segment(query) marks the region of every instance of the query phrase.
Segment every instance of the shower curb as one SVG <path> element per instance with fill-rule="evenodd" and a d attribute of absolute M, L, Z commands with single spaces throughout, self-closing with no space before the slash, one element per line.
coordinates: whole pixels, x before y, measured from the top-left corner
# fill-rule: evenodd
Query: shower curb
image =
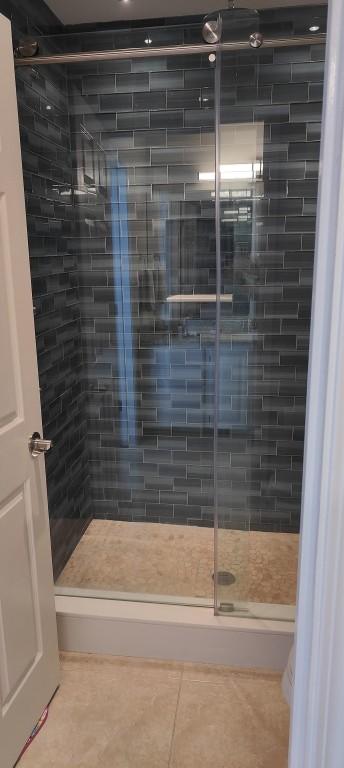
<path fill-rule="evenodd" d="M 289 621 L 216 616 L 210 608 L 125 602 L 94 598 L 55 596 L 60 650 L 166 660 L 187 661 L 240 667 L 269 669 L 279 671 L 284 669 L 294 637 L 294 623 Z"/>

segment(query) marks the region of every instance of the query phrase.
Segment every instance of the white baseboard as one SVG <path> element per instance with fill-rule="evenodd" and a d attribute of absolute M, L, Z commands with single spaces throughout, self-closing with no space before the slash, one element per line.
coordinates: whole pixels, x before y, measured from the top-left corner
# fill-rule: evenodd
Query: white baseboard
<path fill-rule="evenodd" d="M 200 662 L 232 666 L 284 670 L 294 634 L 294 622 L 216 616 L 210 608 L 126 602 L 105 599 L 55 596 L 60 650 L 183 661 Z"/>

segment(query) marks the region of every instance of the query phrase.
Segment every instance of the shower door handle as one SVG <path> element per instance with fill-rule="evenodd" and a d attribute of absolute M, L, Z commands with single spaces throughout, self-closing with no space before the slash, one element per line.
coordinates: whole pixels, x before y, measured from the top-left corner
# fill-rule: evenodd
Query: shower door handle
<path fill-rule="evenodd" d="M 32 456 L 36 457 L 43 453 L 45 453 L 50 450 L 53 444 L 51 440 L 42 439 L 39 432 L 34 432 L 29 441 L 29 450 Z"/>

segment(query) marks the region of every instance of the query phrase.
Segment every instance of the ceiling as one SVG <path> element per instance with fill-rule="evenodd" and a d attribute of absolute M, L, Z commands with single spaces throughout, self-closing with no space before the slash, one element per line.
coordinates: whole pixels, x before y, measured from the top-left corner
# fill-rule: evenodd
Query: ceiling
<path fill-rule="evenodd" d="M 122 0 L 45 0 L 49 7 L 64 24 L 76 24 L 102 22 L 118 22 L 180 16 L 205 14 L 223 7 L 227 6 L 226 0 L 172 0 Z M 236 7 L 259 8 L 311 5 L 323 5 L 327 0 L 245 0 L 245 2 L 237 1 Z"/>

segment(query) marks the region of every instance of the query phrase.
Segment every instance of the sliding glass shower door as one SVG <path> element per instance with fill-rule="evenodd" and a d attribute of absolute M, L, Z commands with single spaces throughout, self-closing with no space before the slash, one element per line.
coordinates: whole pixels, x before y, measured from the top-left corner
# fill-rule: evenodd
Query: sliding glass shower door
<path fill-rule="evenodd" d="M 110 590 L 116 595 L 199 600 L 211 605 L 213 593 L 213 534 L 214 474 L 213 461 L 216 310 L 214 84 L 214 64 L 204 55 L 117 61 L 68 67 L 69 104 L 73 160 L 74 223 L 67 247 L 78 259 L 81 340 L 85 399 L 91 524 L 57 581 L 60 586 Z"/>

